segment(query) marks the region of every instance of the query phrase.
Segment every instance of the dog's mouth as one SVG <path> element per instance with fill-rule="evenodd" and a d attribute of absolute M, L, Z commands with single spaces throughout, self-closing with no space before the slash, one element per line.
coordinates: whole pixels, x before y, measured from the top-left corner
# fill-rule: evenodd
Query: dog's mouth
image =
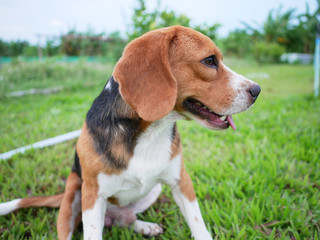
<path fill-rule="evenodd" d="M 189 112 L 207 121 L 210 126 L 215 129 L 227 129 L 230 125 L 234 131 L 236 128 L 233 119 L 231 115 L 222 115 L 218 114 L 213 111 L 208 107 L 199 101 L 193 98 L 187 98 L 183 103 L 184 108 Z"/>

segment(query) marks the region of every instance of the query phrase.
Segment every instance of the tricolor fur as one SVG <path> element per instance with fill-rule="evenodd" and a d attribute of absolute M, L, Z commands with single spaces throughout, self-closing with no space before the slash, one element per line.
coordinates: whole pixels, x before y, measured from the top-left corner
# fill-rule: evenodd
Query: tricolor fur
<path fill-rule="evenodd" d="M 6 203 L 0 204 L 0 214 L 6 214 L 19 208 L 31 206 L 60 206 L 57 227 L 59 239 L 70 239 L 78 223 L 82 220 L 85 239 L 102 239 L 102 227 L 115 225 L 126 227 L 132 226 L 135 231 L 152 237 L 164 232 L 159 225 L 138 220 L 136 214 L 145 211 L 157 198 L 161 191 L 161 184 L 167 184 L 171 187 L 173 196 L 188 224 L 195 239 L 204 240 L 212 239 L 204 224 L 191 180 L 184 167 L 180 137 L 175 122 L 182 119 L 193 120 L 210 129 L 225 129 L 230 126 L 236 129 L 231 115 L 248 109 L 255 101 L 261 88 L 253 82 L 234 72 L 223 64 L 221 52 L 209 38 L 189 28 L 175 26 L 150 32 L 131 42 L 125 49 L 121 58 L 116 65 L 112 76 L 94 102 L 87 115 L 77 145 L 74 165 L 67 181 L 65 194 L 43 198 L 19 199 Z M 33 205 L 29 202 L 36 201 Z"/>

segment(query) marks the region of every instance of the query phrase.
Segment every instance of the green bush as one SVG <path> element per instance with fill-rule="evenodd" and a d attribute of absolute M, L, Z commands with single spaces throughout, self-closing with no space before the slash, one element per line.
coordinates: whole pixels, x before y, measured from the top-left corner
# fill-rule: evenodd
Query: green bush
<path fill-rule="evenodd" d="M 263 63 L 267 62 L 268 63 L 273 63 L 278 62 L 280 61 L 280 57 L 284 52 L 285 54 L 285 48 L 282 46 L 276 43 L 260 42 L 258 42 L 253 45 L 253 53 L 254 57 L 259 63 Z"/>
<path fill-rule="evenodd" d="M 0 98 L 13 91 L 28 90 L 34 88 L 45 88 L 58 87 L 62 86 L 66 89 L 80 88 L 83 87 L 88 88 L 98 86 L 103 86 L 109 77 L 108 74 L 113 70 L 113 65 L 106 63 L 89 63 L 85 58 L 75 62 L 58 62 L 55 58 L 51 58 L 41 61 L 34 61 L 30 62 L 22 61 L 18 58 L 15 58 L 11 64 L 4 64 L 0 70 L 0 76 L 3 76 L 3 81 L 0 81 Z"/>
<path fill-rule="evenodd" d="M 230 56 L 235 56 L 241 58 L 250 54 L 251 54 L 251 45 L 247 43 L 252 41 L 250 36 L 245 30 L 237 29 L 229 33 L 228 37 L 222 40 L 224 53 Z"/>
<path fill-rule="evenodd" d="M 23 56 L 27 57 L 31 57 L 38 56 L 38 47 L 36 46 L 27 46 L 23 48 Z"/>

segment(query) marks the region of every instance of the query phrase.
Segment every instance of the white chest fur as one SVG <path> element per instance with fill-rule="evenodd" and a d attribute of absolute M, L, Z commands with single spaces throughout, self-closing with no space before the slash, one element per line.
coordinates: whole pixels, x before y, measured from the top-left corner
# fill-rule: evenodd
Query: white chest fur
<path fill-rule="evenodd" d="M 98 175 L 99 195 L 105 198 L 112 196 L 116 197 L 121 206 L 125 206 L 138 200 L 145 196 L 156 184 L 163 181 L 172 165 L 174 165 L 175 172 L 178 172 L 176 161 L 170 160 L 172 139 L 172 134 L 174 123 L 178 120 L 182 118 L 181 115 L 175 112 L 172 112 L 165 117 L 151 124 L 143 134 L 138 139 L 133 156 L 130 160 L 127 170 L 118 175 L 108 175 L 101 173 Z"/>

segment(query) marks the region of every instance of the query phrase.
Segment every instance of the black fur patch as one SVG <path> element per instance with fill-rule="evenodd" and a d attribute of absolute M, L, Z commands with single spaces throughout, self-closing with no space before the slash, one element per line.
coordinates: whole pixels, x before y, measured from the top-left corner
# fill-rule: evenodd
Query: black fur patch
<path fill-rule="evenodd" d="M 172 130 L 171 139 L 172 142 L 174 140 L 177 134 L 177 126 L 175 122 Z"/>
<path fill-rule="evenodd" d="M 181 139 L 180 141 L 180 136 L 178 132 L 177 125 L 176 123 L 175 123 L 172 130 L 171 140 L 176 147 L 179 147 L 180 143 Z"/>
<path fill-rule="evenodd" d="M 123 157 L 117 157 L 112 154 L 111 146 L 118 144 L 124 145 L 125 149 L 129 154 L 133 154 L 135 144 L 135 139 L 140 127 L 140 121 L 136 112 L 129 106 L 125 102 L 122 98 L 119 92 L 119 84 L 111 77 L 109 80 L 110 84 L 110 88 L 106 89 L 104 88 L 100 95 L 96 98 L 87 114 L 86 120 L 88 129 L 94 140 L 97 153 L 103 156 L 104 162 L 107 166 L 117 169 L 127 169 L 127 160 Z"/>
<path fill-rule="evenodd" d="M 81 167 L 78 155 L 76 151 L 75 152 L 75 158 L 74 163 L 72 167 L 72 172 L 78 173 L 77 174 L 81 179 Z"/>

